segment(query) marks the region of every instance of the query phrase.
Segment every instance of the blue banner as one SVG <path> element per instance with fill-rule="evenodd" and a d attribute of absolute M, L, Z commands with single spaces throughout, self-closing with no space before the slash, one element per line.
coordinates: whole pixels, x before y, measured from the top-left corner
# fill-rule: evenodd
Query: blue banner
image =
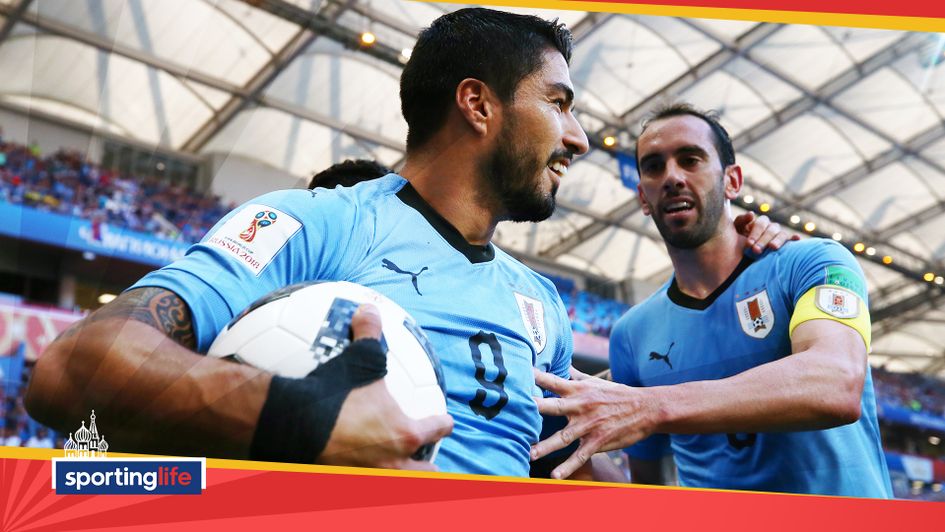
<path fill-rule="evenodd" d="M 25 342 L 18 342 L 17 347 L 10 353 L 0 354 L 0 384 L 6 396 L 13 397 L 19 395 L 19 388 L 22 383 L 22 375 L 24 364 Z"/>
<path fill-rule="evenodd" d="M 889 403 L 879 402 L 877 404 L 878 416 L 886 421 L 908 425 L 920 428 L 928 429 L 945 432 L 945 418 L 921 412 L 916 412 L 904 407 L 894 405 Z"/>
<path fill-rule="evenodd" d="M 112 459 L 65 458 L 53 460 L 53 485 L 57 495 L 95 495 L 108 494 L 141 495 L 156 495 L 199 494 L 206 487 L 205 468 L 205 460 L 201 458 L 189 459 Z"/>
<path fill-rule="evenodd" d="M 620 152 L 614 154 L 617 161 L 620 178 L 624 186 L 636 192 L 639 181 L 639 176 L 636 161 L 634 156 Z"/>
<path fill-rule="evenodd" d="M 157 238 L 145 233 L 114 227 L 104 223 L 93 224 L 92 220 L 41 211 L 30 207 L 0 202 L 0 234 L 70 249 L 156 266 L 163 266 L 183 256 L 190 245 Z"/>

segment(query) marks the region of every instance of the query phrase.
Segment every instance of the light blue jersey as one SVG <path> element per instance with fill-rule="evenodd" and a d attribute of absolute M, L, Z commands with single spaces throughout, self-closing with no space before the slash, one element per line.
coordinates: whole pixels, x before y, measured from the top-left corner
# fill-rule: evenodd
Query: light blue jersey
<path fill-rule="evenodd" d="M 652 296 L 629 311 L 616 323 L 610 342 L 610 360 L 615 381 L 634 386 L 654 386 L 726 378 L 792 354 L 789 326 L 798 300 L 815 286 L 817 295 L 827 299 L 823 306 L 840 317 L 856 308 L 846 297 L 854 293 L 865 301 L 867 295 L 863 273 L 853 256 L 836 242 L 812 238 L 765 254 L 756 261 L 746 257 L 727 281 L 703 301 L 684 295 L 671 280 Z M 855 423 L 826 430 L 747 434 L 671 435 L 671 444 L 679 472 L 680 484 L 687 486 L 886 498 L 891 497 L 891 487 L 881 444 L 871 377 L 868 370 L 861 400 L 861 418 Z M 630 456 L 653 460 L 659 451 L 658 439 L 644 441 L 627 449 Z"/>
<path fill-rule="evenodd" d="M 426 331 L 441 361 L 448 393 L 447 406 L 456 423 L 452 435 L 442 443 L 436 463 L 442 471 L 515 476 L 528 476 L 530 446 L 537 441 L 542 421 L 531 395 L 541 393 L 535 385 L 532 366 L 567 378 L 573 345 L 567 313 L 552 283 L 490 244 L 484 247 L 468 244 L 460 233 L 428 206 L 406 180 L 393 174 L 349 188 L 279 191 L 256 198 L 224 217 L 184 258 L 144 277 L 134 287 L 159 286 L 177 293 L 190 307 L 201 353 L 206 351 L 220 330 L 251 302 L 275 289 L 306 280 L 344 280 L 371 287 L 404 307 Z"/>

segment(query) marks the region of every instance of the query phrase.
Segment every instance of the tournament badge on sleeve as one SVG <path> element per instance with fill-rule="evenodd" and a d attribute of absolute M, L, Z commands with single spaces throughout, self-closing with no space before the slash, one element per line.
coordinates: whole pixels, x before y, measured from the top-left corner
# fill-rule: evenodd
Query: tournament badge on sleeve
<path fill-rule="evenodd" d="M 835 286 L 821 286 L 816 289 L 815 305 L 822 311 L 836 318 L 843 319 L 849 319 L 856 318 L 859 314 L 859 299 L 855 294 L 848 290 Z"/>
<path fill-rule="evenodd" d="M 754 338 L 761 339 L 765 338 L 771 331 L 774 325 L 775 317 L 766 290 L 759 292 L 736 302 L 736 307 L 741 327 L 744 333 Z"/>

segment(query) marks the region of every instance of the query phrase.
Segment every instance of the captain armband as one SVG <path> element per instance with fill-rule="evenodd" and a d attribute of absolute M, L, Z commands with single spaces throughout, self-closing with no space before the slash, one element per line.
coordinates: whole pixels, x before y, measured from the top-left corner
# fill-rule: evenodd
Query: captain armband
<path fill-rule="evenodd" d="M 835 285 L 822 285 L 811 288 L 798 300 L 790 322 L 790 335 L 797 326 L 807 321 L 818 319 L 827 319 L 847 325 L 857 331 L 863 339 L 868 353 L 871 345 L 871 324 L 868 308 L 861 297 L 849 289 Z"/>

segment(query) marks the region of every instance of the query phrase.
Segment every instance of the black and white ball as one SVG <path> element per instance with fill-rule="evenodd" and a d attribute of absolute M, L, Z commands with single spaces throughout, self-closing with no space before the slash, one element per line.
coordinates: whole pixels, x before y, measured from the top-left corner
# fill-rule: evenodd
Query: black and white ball
<path fill-rule="evenodd" d="M 369 303 L 378 308 L 382 323 L 382 344 L 387 350 L 387 374 L 384 379 L 388 391 L 406 415 L 415 419 L 446 413 L 445 386 L 439 361 L 423 331 L 403 308 L 375 290 L 349 282 L 307 282 L 293 285 L 277 290 L 258 300 L 235 318 L 220 332 L 208 351 L 209 356 L 233 359 L 284 377 L 303 378 L 322 364 L 341 354 L 350 341 L 350 319 L 360 304 Z M 438 449 L 439 443 L 420 449 L 415 458 L 432 461 Z"/>

